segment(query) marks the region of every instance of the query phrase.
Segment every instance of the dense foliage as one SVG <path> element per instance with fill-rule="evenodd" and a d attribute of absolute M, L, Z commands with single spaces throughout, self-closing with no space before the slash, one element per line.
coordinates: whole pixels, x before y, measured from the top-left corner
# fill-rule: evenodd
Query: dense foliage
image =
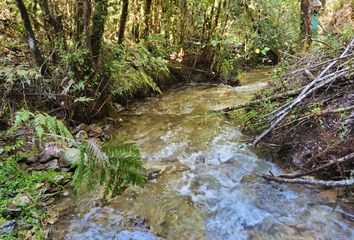
<path fill-rule="evenodd" d="M 278 1 L 242 0 L 238 1 L 222 0 L 189 1 L 185 0 L 170 1 L 148 0 L 117 1 L 101 0 L 92 1 L 78 0 L 48 1 L 5 0 L 1 4 L 1 41 L 6 43 L 1 48 L 0 77 L 8 97 L 22 95 L 32 100 L 27 102 L 30 108 L 39 108 L 31 103 L 46 101 L 41 107 L 44 111 L 49 107 L 65 118 L 80 117 L 95 117 L 109 109 L 111 101 L 151 91 L 159 91 L 159 87 L 168 76 L 171 68 L 179 80 L 191 80 L 201 72 L 206 73 L 204 81 L 210 79 L 215 80 L 235 77 L 239 69 L 261 62 L 278 62 L 283 52 L 295 52 L 301 49 L 299 7 L 299 1 Z M 20 108 L 21 103 L 9 106 L 1 104 L 1 109 L 9 111 L 13 108 Z M 176 73 L 176 69 L 181 71 L 183 75 Z"/>
<path fill-rule="evenodd" d="M 228 83 L 229 79 L 234 80 L 239 72 L 258 64 L 280 64 L 274 71 L 273 81 L 287 90 L 289 82 L 278 82 L 279 76 L 288 66 L 291 61 L 301 59 L 306 44 L 312 43 L 314 51 L 323 51 L 335 57 L 340 49 L 354 33 L 350 22 L 345 22 L 347 0 L 321 1 L 329 5 L 322 11 L 333 17 L 320 22 L 322 34 L 310 32 L 309 0 L 236 0 L 91 0 L 5 0 L 0 2 L 0 130 L 0 211 L 5 213 L 17 196 L 27 195 L 31 201 L 21 205 L 21 216 L 15 216 L 25 224 L 34 225 L 34 237 L 44 238 L 42 230 L 45 208 L 39 206 L 38 201 L 45 197 L 43 183 L 58 186 L 57 178 L 71 177 L 76 191 L 85 183 L 91 189 L 95 184 L 102 185 L 105 194 L 118 195 L 130 185 L 143 186 L 145 174 L 137 145 L 130 142 L 119 141 L 107 145 L 95 139 L 76 139 L 69 130 L 83 122 L 90 123 L 112 112 L 116 102 L 123 104 L 130 98 L 155 93 L 160 94 L 165 85 L 194 81 L 210 81 Z M 26 172 L 20 166 L 22 160 L 38 155 L 48 141 L 57 143 L 64 149 L 75 149 L 78 153 L 72 167 L 76 170 L 72 176 L 52 171 Z M 263 120 L 280 104 L 274 101 L 262 101 L 260 110 L 245 111 L 244 117 L 253 131 L 259 131 L 267 127 Z M 262 91 L 262 96 L 269 97 L 276 92 Z M 0 224 L 9 220 L 6 215 L 0 218 Z M 17 234 L 20 239 L 25 237 L 25 231 Z"/>
<path fill-rule="evenodd" d="M 15 133 L 20 128 L 25 126 L 35 131 L 30 133 L 40 142 L 54 142 L 57 147 L 63 151 L 69 148 L 76 148 L 80 151 L 72 157 L 73 164 L 76 168 L 73 182 L 77 191 L 84 182 L 91 189 L 95 184 L 99 184 L 104 187 L 105 195 L 110 193 L 114 196 L 121 192 L 130 185 L 137 185 L 142 186 L 144 182 L 144 170 L 142 167 L 142 162 L 139 151 L 133 143 L 127 143 L 120 141 L 114 144 L 106 145 L 102 148 L 101 144 L 96 140 L 91 139 L 87 140 L 79 140 L 75 139 L 65 125 L 54 117 L 47 114 L 39 113 L 33 113 L 26 110 L 22 110 L 17 112 L 12 128 L 8 131 L 8 135 Z"/>

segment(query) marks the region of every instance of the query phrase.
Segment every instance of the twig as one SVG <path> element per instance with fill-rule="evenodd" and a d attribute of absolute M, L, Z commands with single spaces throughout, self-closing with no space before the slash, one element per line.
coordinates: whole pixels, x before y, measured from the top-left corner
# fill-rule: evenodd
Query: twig
<path fill-rule="evenodd" d="M 347 55 L 340 57 L 332 59 L 330 59 L 320 63 L 307 67 L 305 67 L 298 69 L 295 70 L 290 72 L 283 75 L 282 74 L 282 78 L 293 75 L 300 72 L 305 71 L 305 69 L 314 69 L 328 63 L 330 63 L 337 60 L 341 60 L 349 57 L 354 55 L 354 54 L 347 54 Z"/>
<path fill-rule="evenodd" d="M 321 172 L 327 169 L 328 168 L 333 166 L 337 164 L 343 164 L 348 162 L 352 162 L 354 158 L 354 152 L 350 154 L 336 160 L 332 160 L 328 162 L 328 163 L 314 169 L 306 171 L 301 173 L 295 174 L 289 174 L 279 175 L 279 177 L 283 178 L 292 179 L 317 173 Z"/>

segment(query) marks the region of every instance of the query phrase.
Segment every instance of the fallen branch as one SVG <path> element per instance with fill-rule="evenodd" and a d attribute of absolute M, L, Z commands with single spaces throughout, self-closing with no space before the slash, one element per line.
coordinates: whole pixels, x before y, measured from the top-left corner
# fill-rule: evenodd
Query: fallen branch
<path fill-rule="evenodd" d="M 333 59 L 330 59 L 320 63 L 306 67 L 301 68 L 290 72 L 283 75 L 282 74 L 282 78 L 290 76 L 295 74 L 306 70 L 306 69 L 310 70 L 315 69 L 322 66 L 322 65 L 330 63 L 334 61 L 339 60 L 345 59 L 354 55 L 354 54 L 347 54 L 347 55 Z"/>
<path fill-rule="evenodd" d="M 351 106 L 339 108 L 332 110 L 325 110 L 320 113 L 322 115 L 328 114 L 331 113 L 336 113 L 350 111 L 354 109 L 354 105 Z"/>
<path fill-rule="evenodd" d="M 326 79 L 326 81 L 322 82 L 316 86 L 304 93 L 303 92 L 287 107 L 281 111 L 282 114 L 275 119 L 275 120 L 267 130 L 266 130 L 255 139 L 252 144 L 256 145 L 267 135 L 286 117 L 295 106 L 318 89 L 328 84 L 345 75 L 349 72 L 347 71 L 341 71 L 341 73 L 339 73 L 330 78 Z M 350 68 L 348 67 L 349 68 L 345 70 L 347 70 Z"/>
<path fill-rule="evenodd" d="M 273 101 L 284 98 L 293 96 L 299 93 L 302 89 L 300 88 L 294 90 L 282 93 L 265 98 L 259 99 L 246 103 L 242 104 L 232 107 L 225 108 L 220 110 L 217 110 L 217 112 L 221 111 L 228 112 L 243 108 L 250 107 L 258 105 L 263 102 L 268 101 Z"/>
<path fill-rule="evenodd" d="M 354 183 L 354 179 L 350 179 L 337 181 L 332 181 L 309 179 L 298 178 L 292 179 L 283 178 L 278 176 L 266 175 L 264 175 L 263 178 L 269 181 L 273 181 L 281 183 L 298 184 L 302 184 L 320 186 L 332 187 L 345 186 L 352 186 Z"/>
<path fill-rule="evenodd" d="M 299 122 L 303 120 L 318 116 L 321 116 L 334 113 L 338 113 L 345 112 L 349 111 L 354 110 L 354 105 L 346 107 L 340 108 L 339 108 L 331 110 L 327 110 L 321 111 L 321 112 L 317 114 L 318 113 L 311 113 L 307 114 L 300 118 L 294 120 L 290 122 L 283 125 L 281 125 L 275 128 L 274 130 L 278 130 L 278 129 L 286 127 L 295 123 L 295 122 Z"/>
<path fill-rule="evenodd" d="M 307 97 L 313 92 L 319 88 L 324 86 L 329 83 L 343 76 L 348 72 L 343 73 L 343 69 L 337 72 L 330 74 L 326 76 L 325 75 L 339 60 L 335 60 L 329 64 L 314 80 L 304 87 L 298 97 L 293 100 L 289 106 L 283 109 L 276 114 L 277 118 L 276 119 L 267 130 L 266 130 L 255 139 L 252 144 L 256 145 L 267 135 L 289 114 L 294 107 Z M 354 37 L 350 43 L 343 52 L 340 57 L 345 57 L 354 44 Z M 329 77 L 329 75 L 333 75 L 333 77 Z M 337 73 L 341 71 L 341 74 Z"/>
<path fill-rule="evenodd" d="M 289 174 L 279 175 L 279 177 L 283 178 L 292 179 L 296 178 L 313 174 L 322 172 L 323 171 L 330 167 L 346 163 L 351 162 L 354 160 L 354 152 L 350 154 L 336 160 L 330 160 L 328 163 L 311 170 L 306 171 L 301 173 L 295 174 Z"/>

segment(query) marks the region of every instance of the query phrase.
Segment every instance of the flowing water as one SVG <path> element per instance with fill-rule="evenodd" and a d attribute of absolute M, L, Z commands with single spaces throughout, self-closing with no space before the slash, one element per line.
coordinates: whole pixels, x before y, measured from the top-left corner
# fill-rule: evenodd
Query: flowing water
<path fill-rule="evenodd" d="M 102 205 L 98 204 L 99 200 L 98 193 L 88 193 L 81 196 L 77 211 L 57 224 L 54 231 L 56 238 L 73 239 L 206 239 L 220 240 L 255 239 L 354 239 L 353 214 L 339 207 L 332 213 L 333 204 L 319 194 L 319 190 L 315 188 L 297 187 L 266 182 L 256 175 L 266 173 L 270 170 L 275 173 L 283 171 L 276 165 L 259 157 L 246 145 L 241 132 L 222 114 L 211 111 L 247 102 L 253 92 L 265 87 L 266 70 L 262 69 L 247 74 L 241 78 L 242 87 L 216 86 L 199 86 L 180 88 L 144 102 L 135 104 L 126 112 L 119 116 L 123 121 L 123 127 L 120 131 L 126 138 L 135 140 L 140 148 L 147 169 L 159 170 L 161 174 L 155 179 L 148 182 L 144 188 L 130 188 L 123 194 Z M 146 219 L 150 231 L 132 227 L 132 220 Z"/>

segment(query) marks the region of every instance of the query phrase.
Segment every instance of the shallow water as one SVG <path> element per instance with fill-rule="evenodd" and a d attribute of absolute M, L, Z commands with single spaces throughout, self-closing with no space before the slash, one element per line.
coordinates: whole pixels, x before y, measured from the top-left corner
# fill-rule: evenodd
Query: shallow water
<path fill-rule="evenodd" d="M 76 212 L 60 221 L 54 228 L 55 236 L 66 239 L 140 239 L 144 240 L 157 239 L 269 239 L 354 239 L 353 214 L 346 212 L 339 207 L 333 212 L 328 200 L 320 197 L 319 190 L 315 188 L 289 186 L 266 182 L 258 176 L 271 170 L 274 174 L 283 171 L 274 164 L 259 157 L 246 145 L 241 132 L 222 114 L 211 112 L 246 102 L 254 91 L 262 89 L 265 85 L 263 80 L 267 77 L 267 68 L 243 75 L 241 79 L 243 86 L 234 88 L 227 86 L 198 86 L 181 88 L 167 93 L 157 98 L 152 98 L 145 102 L 132 105 L 130 110 L 119 116 L 123 121 L 122 133 L 126 138 L 135 140 L 139 146 L 147 169 L 161 169 L 161 176 L 147 183 L 144 188 L 130 188 L 123 194 L 103 205 L 99 205 L 99 190 L 95 193 L 87 193 L 82 196 Z M 141 217 L 148 221 L 150 231 L 130 227 L 132 220 Z"/>

